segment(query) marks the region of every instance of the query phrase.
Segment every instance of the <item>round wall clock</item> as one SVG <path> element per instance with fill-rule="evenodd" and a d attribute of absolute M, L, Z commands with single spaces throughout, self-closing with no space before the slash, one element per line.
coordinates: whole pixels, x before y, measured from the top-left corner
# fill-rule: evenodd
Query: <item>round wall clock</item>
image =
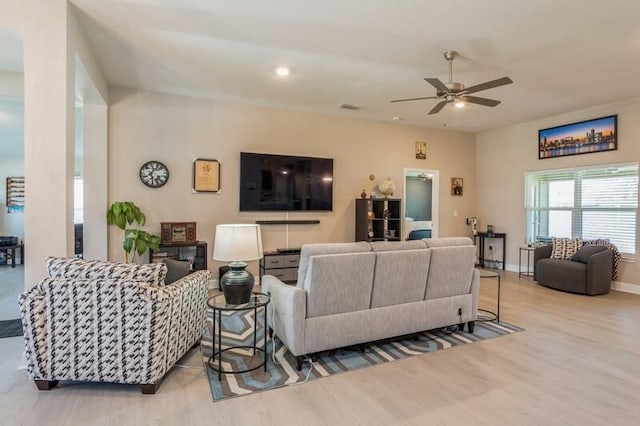
<path fill-rule="evenodd" d="M 151 188 L 159 188 L 166 184 L 169 178 L 169 171 L 166 165 L 159 161 L 154 160 L 146 162 L 142 165 L 139 172 L 139 176 L 143 184 Z"/>

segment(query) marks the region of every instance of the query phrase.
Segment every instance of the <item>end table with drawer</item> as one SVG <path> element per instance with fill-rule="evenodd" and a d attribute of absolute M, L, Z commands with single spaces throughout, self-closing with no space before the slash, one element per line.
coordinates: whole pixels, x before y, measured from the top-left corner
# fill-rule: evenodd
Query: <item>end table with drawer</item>
<path fill-rule="evenodd" d="M 270 275 L 274 276 L 286 284 L 295 284 L 297 281 L 297 275 L 300 257 L 300 250 L 290 249 L 291 250 L 282 251 L 264 252 L 263 257 L 260 261 L 260 280 L 263 275 Z"/>

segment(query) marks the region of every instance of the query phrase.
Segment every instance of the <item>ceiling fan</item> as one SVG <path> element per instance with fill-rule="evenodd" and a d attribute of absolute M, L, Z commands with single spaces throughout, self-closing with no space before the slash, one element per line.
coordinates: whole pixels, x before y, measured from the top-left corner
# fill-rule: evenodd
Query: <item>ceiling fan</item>
<path fill-rule="evenodd" d="M 446 84 L 437 78 L 424 78 L 427 82 L 436 88 L 436 96 L 402 99 L 393 100 L 390 102 L 400 102 L 431 99 L 443 99 L 428 114 L 435 114 L 442 110 L 447 104 L 453 103 L 458 107 L 463 107 L 465 103 L 471 103 L 485 106 L 494 107 L 501 103 L 501 101 L 473 96 L 469 94 L 513 83 L 509 77 L 505 77 L 468 87 L 461 83 L 453 82 L 452 77 L 453 61 L 458 54 L 456 51 L 446 51 L 444 54 L 445 59 L 449 62 L 449 82 Z"/>

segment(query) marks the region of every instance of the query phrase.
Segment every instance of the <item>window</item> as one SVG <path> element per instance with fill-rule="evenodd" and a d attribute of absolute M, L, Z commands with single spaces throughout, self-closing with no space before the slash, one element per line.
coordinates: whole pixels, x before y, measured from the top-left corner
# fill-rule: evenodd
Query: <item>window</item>
<path fill-rule="evenodd" d="M 622 254 L 634 255 L 636 251 L 636 229 L 638 202 L 638 163 L 582 168 L 531 172 L 526 174 L 527 237 L 530 242 L 540 238 L 561 237 L 568 237 L 588 239 L 606 238 L 616 245 Z"/>

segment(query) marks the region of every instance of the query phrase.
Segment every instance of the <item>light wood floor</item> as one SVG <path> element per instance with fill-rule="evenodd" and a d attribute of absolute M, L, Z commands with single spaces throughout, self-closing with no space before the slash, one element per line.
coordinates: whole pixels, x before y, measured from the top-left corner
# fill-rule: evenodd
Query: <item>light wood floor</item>
<path fill-rule="evenodd" d="M 213 403 L 198 352 L 194 349 L 180 362 L 195 368 L 175 368 L 167 375 L 157 395 L 143 396 L 135 386 L 99 384 L 62 384 L 51 392 L 38 392 L 23 370 L 16 370 L 21 362 L 22 338 L 0 339 L 0 424 L 103 425 L 354 425 L 453 424 L 502 425 L 637 425 L 640 420 L 640 296 L 616 292 L 598 297 L 572 295 L 540 287 L 531 280 L 507 272 L 503 278 L 502 319 L 525 328 L 524 332 L 330 377 L 309 383 Z M 495 296 L 494 279 L 482 282 L 481 303 L 490 309 Z"/>

